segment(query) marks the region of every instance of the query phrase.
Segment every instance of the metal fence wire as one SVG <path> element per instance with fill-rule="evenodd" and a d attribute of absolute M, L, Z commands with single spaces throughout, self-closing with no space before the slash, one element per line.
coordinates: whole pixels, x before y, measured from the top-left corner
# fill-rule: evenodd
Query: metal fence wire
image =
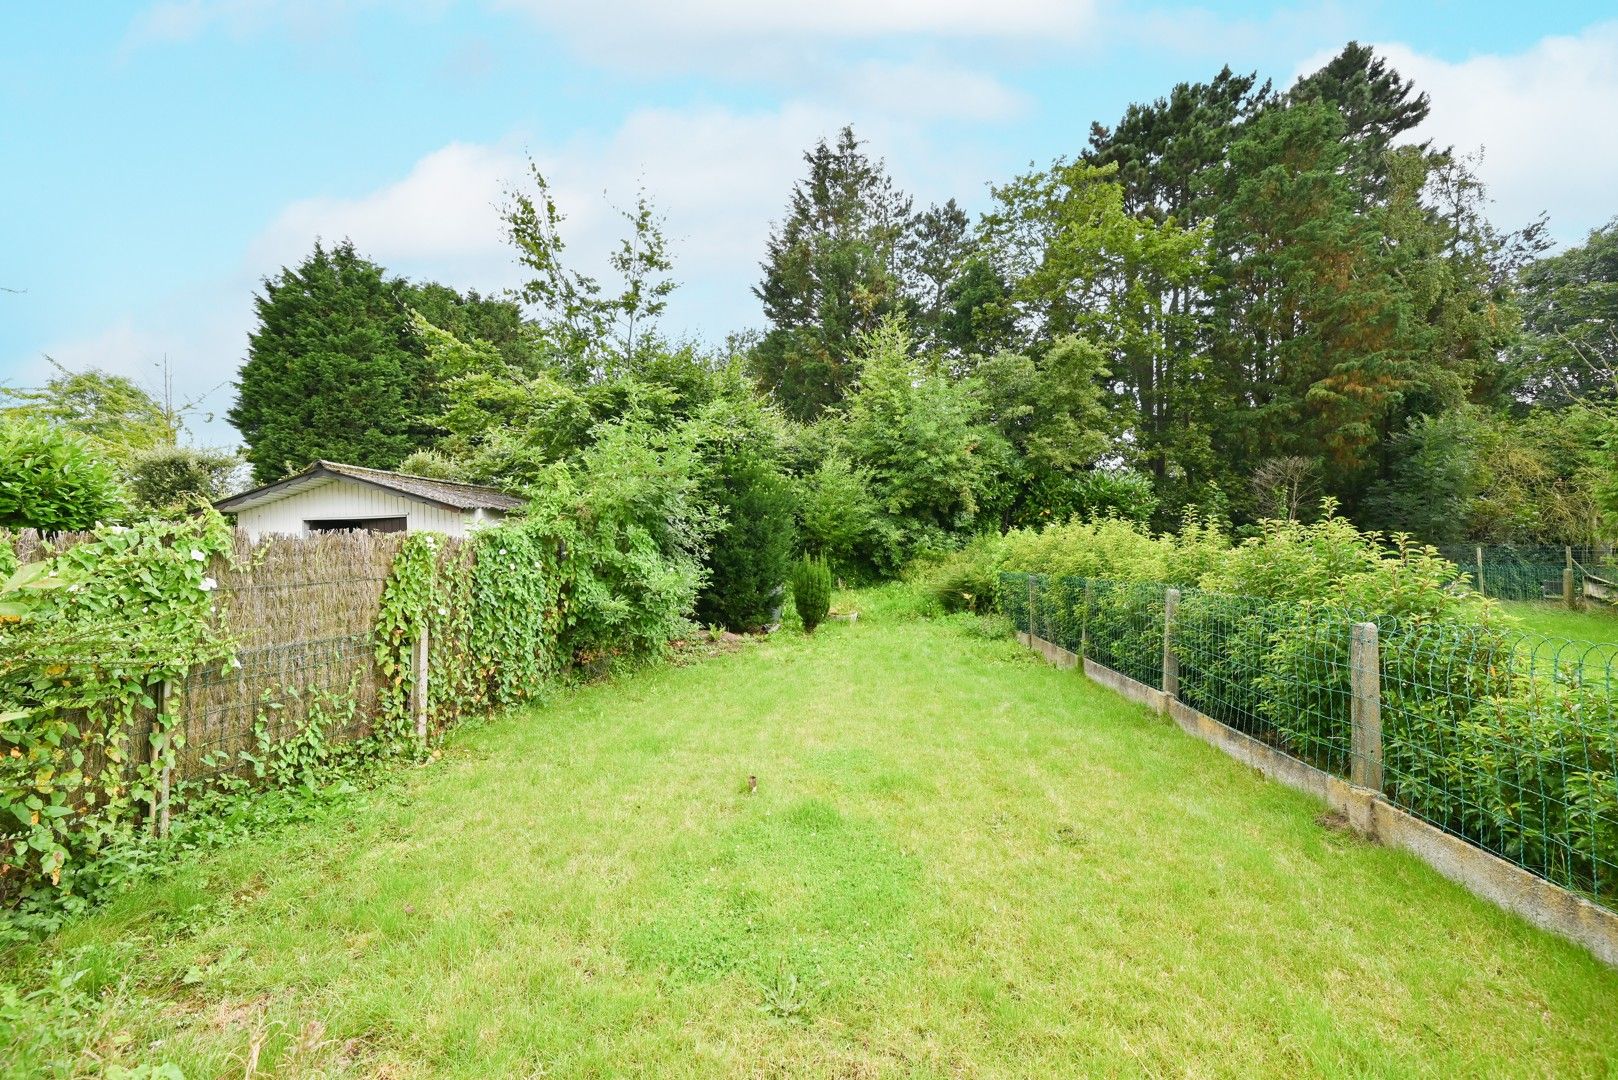
<path fill-rule="evenodd" d="M 1190 589 L 1177 593 L 1170 624 L 1164 586 L 1006 572 L 1001 577 L 999 602 L 1015 626 L 1156 689 L 1164 688 L 1167 657 L 1172 655 L 1174 695 L 1185 705 L 1324 772 L 1376 789 L 1395 806 L 1564 887 L 1618 910 L 1618 719 L 1615 708 L 1618 645 L 1560 640 L 1505 627 L 1382 617 L 1322 604 L 1281 604 Z M 1355 713 L 1374 698 L 1381 737 L 1370 744 Z"/>
<path fill-rule="evenodd" d="M 1609 547 L 1526 545 L 1453 545 L 1439 547 L 1440 553 L 1470 575 L 1475 586 L 1486 595 L 1504 600 L 1523 600 L 1559 597 L 1563 594 L 1565 570 L 1572 569 L 1574 595 L 1583 595 L 1585 577 L 1590 576 L 1605 580 L 1618 580 L 1618 559 Z"/>

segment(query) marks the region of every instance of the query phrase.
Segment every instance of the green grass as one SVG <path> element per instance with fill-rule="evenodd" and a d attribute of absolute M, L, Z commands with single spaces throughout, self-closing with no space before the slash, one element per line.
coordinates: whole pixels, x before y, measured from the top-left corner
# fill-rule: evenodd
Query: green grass
<path fill-rule="evenodd" d="M 909 621 L 881 615 L 902 605 L 876 596 L 859 623 L 775 639 L 693 667 L 656 669 L 585 689 L 456 737 L 444 756 L 337 823 L 293 828 L 230 848 L 125 897 L 17 961 L 25 979 L 54 957 L 91 971 L 79 985 L 106 998 L 96 1022 L 60 1026 L 100 1062 L 175 1062 L 190 1076 L 1043 1076 L 1083 1074 L 1270 1075 L 1607 1075 L 1618 1046 L 1618 972 L 1468 895 L 1413 859 L 1320 824 L 1322 809 L 1071 673 L 1045 667 L 1008 641 L 976 637 L 969 620 Z"/>
<path fill-rule="evenodd" d="M 1501 603 L 1501 607 L 1522 629 L 1533 635 L 1521 648 L 1527 650 L 1536 671 L 1581 669 L 1585 679 L 1618 683 L 1618 612 L 1590 605 L 1580 610 L 1569 610 L 1556 602 L 1518 601 Z"/>
<path fill-rule="evenodd" d="M 1500 603 L 1500 607 L 1526 630 L 1552 638 L 1603 643 L 1618 643 L 1618 610 L 1591 605 L 1581 610 L 1570 611 L 1558 602 L 1516 601 Z"/>

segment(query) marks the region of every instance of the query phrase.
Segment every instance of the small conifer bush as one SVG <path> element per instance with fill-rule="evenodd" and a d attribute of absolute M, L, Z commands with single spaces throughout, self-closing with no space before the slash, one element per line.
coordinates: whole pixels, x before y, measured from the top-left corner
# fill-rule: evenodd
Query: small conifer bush
<path fill-rule="evenodd" d="M 829 610 L 832 587 L 832 576 L 829 566 L 823 558 L 814 558 L 806 555 L 795 566 L 792 574 L 791 585 L 794 603 L 806 632 L 811 633 L 825 618 Z"/>

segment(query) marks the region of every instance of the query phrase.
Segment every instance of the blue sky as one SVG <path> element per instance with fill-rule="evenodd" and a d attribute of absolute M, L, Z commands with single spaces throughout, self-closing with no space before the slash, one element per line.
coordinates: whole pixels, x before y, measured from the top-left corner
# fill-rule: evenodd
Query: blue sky
<path fill-rule="evenodd" d="M 257 280 L 303 255 L 317 236 L 348 237 L 394 272 L 491 290 L 515 281 L 492 208 L 530 154 L 555 181 L 573 254 L 593 268 L 617 233 L 611 213 L 643 185 L 667 215 L 680 281 L 667 326 L 714 340 L 760 319 L 748 285 L 806 146 L 850 120 L 920 203 L 954 196 L 978 209 L 988 183 L 1082 146 L 1092 119 L 1111 123 L 1125 106 L 1231 65 L 1287 83 L 1353 38 L 1377 44 L 1435 100 L 1426 136 L 1484 153 L 1498 223 L 1511 227 L 1546 209 L 1559 240 L 1574 240 L 1618 212 L 1618 18 L 1610 4 L 1412 3 L 1134 5 L 1023 0 L 831 0 L 797 6 L 726 0 L 604 0 L 588 5 L 545 0 L 149 0 L 135 4 L 7 4 L 0 12 L 0 283 L 0 295 L 0 381 L 28 385 L 46 376 L 46 353 L 72 367 L 99 366 L 155 383 L 157 361 L 169 358 L 180 394 L 222 413 L 244 349 Z M 228 424 L 197 418 L 194 440 L 232 443 Z"/>

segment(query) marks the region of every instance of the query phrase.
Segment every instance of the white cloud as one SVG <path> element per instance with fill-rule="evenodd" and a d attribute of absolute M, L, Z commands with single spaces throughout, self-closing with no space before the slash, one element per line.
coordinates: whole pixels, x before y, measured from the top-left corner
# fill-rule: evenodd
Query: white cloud
<path fill-rule="evenodd" d="M 1618 21 L 1592 26 L 1577 36 L 1546 37 L 1524 52 L 1507 55 L 1487 54 L 1452 62 L 1426 55 L 1397 42 L 1375 46 L 1398 71 L 1431 97 L 1431 115 L 1414 135 L 1467 152 L 1484 149 L 1480 172 L 1496 202 L 1490 216 L 1504 227 L 1515 227 L 1548 210 L 1553 233 L 1563 242 L 1574 242 L 1618 211 L 1611 178 L 1618 170 Z M 1316 69 L 1330 57 L 1323 54 L 1300 66 L 1300 73 Z"/>
<path fill-rule="evenodd" d="M 96 333 L 51 343 L 39 356 L 15 370 L 16 385 L 38 385 L 56 373 L 44 358 L 46 354 L 71 371 L 97 368 L 133 379 L 156 395 L 162 394 L 164 361 L 172 373 L 175 406 L 196 405 L 186 416 L 190 440 L 202 445 L 235 445 L 240 437 L 223 417 L 233 398 L 231 383 L 246 351 L 246 330 L 251 318 L 251 282 L 241 280 L 190 291 L 138 316 L 124 316 Z"/>
<path fill-rule="evenodd" d="M 263 274 L 302 258 L 318 236 L 332 242 L 349 237 L 364 254 L 391 268 L 434 268 L 438 274 L 488 277 L 492 266 L 491 254 L 500 250 L 500 224 L 497 208 L 506 187 L 520 175 L 522 158 L 512 147 L 452 143 L 421 158 L 403 178 L 380 189 L 354 197 L 317 196 L 298 201 L 285 208 L 252 245 L 247 261 Z"/>
<path fill-rule="evenodd" d="M 841 83 L 842 94 L 850 104 L 862 104 L 892 116 L 905 116 L 920 120 L 951 119 L 988 122 L 1011 119 L 1028 108 L 1028 100 L 990 75 L 946 63 L 921 62 L 893 63 L 872 60 L 856 65 Z"/>

